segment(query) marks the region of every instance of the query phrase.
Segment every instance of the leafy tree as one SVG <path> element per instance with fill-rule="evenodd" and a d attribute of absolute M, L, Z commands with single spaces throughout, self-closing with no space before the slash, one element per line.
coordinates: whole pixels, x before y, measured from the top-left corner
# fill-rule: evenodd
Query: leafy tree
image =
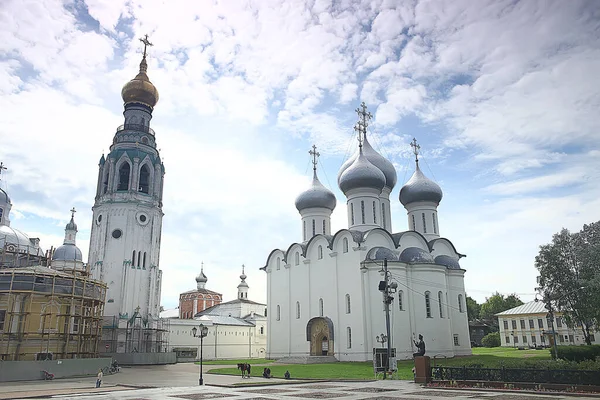
<path fill-rule="evenodd" d="M 488 334 L 482 338 L 482 345 L 485 347 L 498 347 L 501 345 L 500 334 L 499 332 L 494 332 Z"/>
<path fill-rule="evenodd" d="M 466 299 L 466 303 L 468 318 L 469 322 L 479 318 L 480 316 L 480 311 L 481 305 L 477 303 L 474 299 L 467 295 Z"/>
<path fill-rule="evenodd" d="M 540 246 L 540 251 L 535 260 L 535 265 L 540 273 L 538 280 L 539 290 L 551 300 L 555 308 L 563 312 L 568 325 L 581 327 L 586 343 L 591 345 L 590 328 L 600 322 L 600 221 L 585 226 L 579 233 L 570 233 L 566 228 L 554 235 L 551 243 Z"/>
<path fill-rule="evenodd" d="M 511 294 L 506 296 L 497 292 L 487 299 L 481 306 L 480 311 L 480 317 L 486 319 L 496 319 L 495 314 L 518 306 L 523 304 L 523 303 L 516 294 Z"/>

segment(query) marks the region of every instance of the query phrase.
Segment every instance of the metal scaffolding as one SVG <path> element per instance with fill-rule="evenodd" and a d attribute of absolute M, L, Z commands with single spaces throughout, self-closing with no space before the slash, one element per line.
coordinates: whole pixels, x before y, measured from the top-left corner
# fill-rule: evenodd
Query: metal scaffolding
<path fill-rule="evenodd" d="M 169 320 L 165 319 L 153 319 L 152 317 L 144 318 L 136 311 L 132 317 L 126 319 L 115 316 L 103 317 L 101 352 L 108 353 L 143 353 L 166 352 L 168 348 L 169 326 Z"/>

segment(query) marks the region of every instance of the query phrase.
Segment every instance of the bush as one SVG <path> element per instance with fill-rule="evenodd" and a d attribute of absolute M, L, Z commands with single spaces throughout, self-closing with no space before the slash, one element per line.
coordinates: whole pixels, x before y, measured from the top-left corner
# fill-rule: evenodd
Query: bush
<path fill-rule="evenodd" d="M 555 361 L 553 360 L 516 360 L 503 360 L 498 364 L 497 368 L 520 369 L 540 369 L 563 370 L 581 370 L 600 371 L 600 360 L 596 361 L 588 360 L 579 363 L 574 361 L 560 360 Z"/>
<path fill-rule="evenodd" d="M 498 347 L 501 345 L 500 334 L 499 332 L 494 332 L 488 334 L 482 338 L 482 346 L 490 348 L 494 347 Z"/>
<path fill-rule="evenodd" d="M 557 346 L 557 354 L 559 359 L 580 362 L 587 360 L 593 361 L 600 358 L 600 345 L 584 345 L 580 346 Z M 553 353 L 553 349 L 551 349 L 551 353 Z"/>

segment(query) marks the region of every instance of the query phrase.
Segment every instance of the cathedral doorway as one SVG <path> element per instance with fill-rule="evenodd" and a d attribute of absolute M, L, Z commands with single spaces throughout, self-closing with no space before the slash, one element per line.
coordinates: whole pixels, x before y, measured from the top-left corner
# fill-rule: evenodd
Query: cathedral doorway
<path fill-rule="evenodd" d="M 310 320 L 307 325 L 307 339 L 310 343 L 310 356 L 329 356 L 333 355 L 333 338 L 334 340 L 333 323 L 328 317 L 315 317 Z"/>

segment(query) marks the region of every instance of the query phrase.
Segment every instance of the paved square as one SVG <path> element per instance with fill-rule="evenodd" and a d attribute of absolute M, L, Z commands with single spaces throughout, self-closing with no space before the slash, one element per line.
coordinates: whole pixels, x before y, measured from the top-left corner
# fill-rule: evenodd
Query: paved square
<path fill-rule="evenodd" d="M 292 396 L 304 398 L 323 399 L 342 397 L 348 396 L 347 395 L 347 393 L 325 392 L 299 392 L 301 393 L 290 394 L 286 394 L 286 396 Z"/>

